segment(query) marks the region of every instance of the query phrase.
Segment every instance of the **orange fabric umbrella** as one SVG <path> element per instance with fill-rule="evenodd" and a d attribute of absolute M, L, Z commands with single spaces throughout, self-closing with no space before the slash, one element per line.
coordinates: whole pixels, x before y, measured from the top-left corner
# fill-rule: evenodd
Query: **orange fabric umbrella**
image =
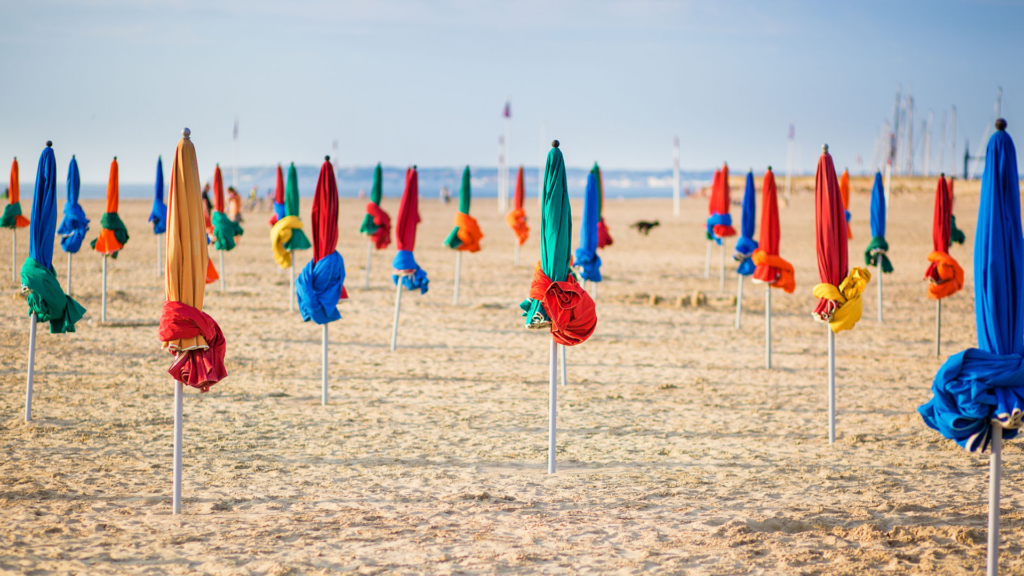
<path fill-rule="evenodd" d="M 123 249 L 129 238 L 126 228 L 118 215 L 119 203 L 119 176 L 117 159 L 115 156 L 110 165 L 106 197 L 106 209 L 101 218 L 101 229 L 98 238 L 91 243 L 93 248 L 102 254 L 116 256 L 119 251 Z"/>
<path fill-rule="evenodd" d="M 30 223 L 29 219 L 23 216 L 20 204 L 20 193 L 19 170 L 17 159 L 15 157 L 11 167 L 8 203 L 3 212 L 3 216 L 0 220 L 0 224 L 4 227 L 14 229 L 28 227 Z"/>
<path fill-rule="evenodd" d="M 526 241 L 529 234 L 529 228 L 526 221 L 526 215 L 523 206 L 525 194 L 523 166 L 519 166 L 515 190 L 513 210 L 507 214 L 506 221 L 513 230 L 517 238 L 518 243 L 521 247 Z"/>
<path fill-rule="evenodd" d="M 845 213 L 845 217 L 847 224 L 847 233 L 848 239 L 853 239 L 852 229 L 850 228 L 849 223 L 851 219 L 851 212 L 849 211 L 850 189 L 850 178 L 848 169 L 844 169 L 844 171 L 840 178 L 839 187 Z"/>

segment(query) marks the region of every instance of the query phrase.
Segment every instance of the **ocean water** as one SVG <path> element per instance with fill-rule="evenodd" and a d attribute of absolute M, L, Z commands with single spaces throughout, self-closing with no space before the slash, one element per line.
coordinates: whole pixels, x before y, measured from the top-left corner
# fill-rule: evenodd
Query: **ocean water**
<path fill-rule="evenodd" d="M 629 198 L 663 198 L 672 196 L 672 170 L 602 170 L 606 199 Z M 461 180 L 462 169 L 450 168 L 418 167 L 420 197 L 426 199 L 439 198 L 442 187 L 447 187 L 452 197 L 457 197 Z M 369 193 L 373 178 L 374 167 L 340 167 L 336 172 L 340 197 L 358 197 L 361 190 Z M 259 195 L 273 194 L 275 182 L 275 166 L 239 168 L 239 192 L 247 198 L 251 187 L 256 186 Z M 474 198 L 497 198 L 498 170 L 493 167 L 471 168 L 471 190 Z M 382 184 L 384 197 L 399 198 L 404 190 L 405 167 L 384 167 Z M 710 184 L 714 171 L 681 171 L 680 179 L 682 194 Z M 300 195 L 305 198 L 313 197 L 320 166 L 297 166 Z M 568 168 L 567 172 L 568 190 L 571 197 L 583 198 L 589 168 Z M 154 184 L 121 182 L 120 197 L 126 199 L 153 198 Z M 538 191 L 538 168 L 524 168 L 526 198 L 536 199 Z M 106 196 L 106 184 L 82 183 L 81 198 L 100 199 Z M 32 182 L 21 181 L 22 195 L 31 198 Z M 58 194 L 63 197 L 66 189 L 63 182 L 58 182 Z M 514 192 L 516 174 L 511 175 L 510 194 Z M 226 187 L 231 185 L 229 168 L 224 183 Z M 165 187 L 169 176 L 165 171 Z"/>

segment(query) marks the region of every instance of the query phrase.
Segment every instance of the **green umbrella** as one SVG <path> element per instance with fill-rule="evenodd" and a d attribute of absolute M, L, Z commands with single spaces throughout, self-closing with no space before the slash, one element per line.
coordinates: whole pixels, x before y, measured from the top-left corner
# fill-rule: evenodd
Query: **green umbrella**
<path fill-rule="evenodd" d="M 570 266 L 572 225 L 566 178 L 564 160 L 560 149 L 555 145 L 548 154 L 545 169 L 541 227 L 541 253 L 540 262 L 543 273 L 554 282 L 564 282 L 569 278 Z M 528 327 L 542 328 L 551 322 L 540 300 L 528 299 L 521 304 Z"/>
<path fill-rule="evenodd" d="M 467 165 L 463 172 L 459 196 L 460 201 L 459 210 L 456 215 L 455 226 L 446 239 L 444 243 L 448 248 L 466 251 L 475 252 L 480 250 L 479 241 L 483 236 L 476 221 L 470 216 L 471 190 L 471 180 L 470 169 Z"/>
<path fill-rule="evenodd" d="M 288 173 L 285 198 L 285 210 L 286 216 L 294 216 L 300 219 L 300 204 L 297 173 L 294 163 L 291 163 Z M 284 248 L 289 251 L 310 249 L 312 246 L 308 238 L 301 229 L 293 229 L 291 239 L 284 243 Z"/>
<path fill-rule="evenodd" d="M 370 201 L 379 207 L 382 197 L 382 171 L 381 164 L 378 163 L 374 171 L 374 178 L 370 196 Z M 360 230 L 360 233 L 367 235 L 372 235 L 376 233 L 379 227 L 374 222 L 374 216 L 368 213 L 364 217 Z"/>

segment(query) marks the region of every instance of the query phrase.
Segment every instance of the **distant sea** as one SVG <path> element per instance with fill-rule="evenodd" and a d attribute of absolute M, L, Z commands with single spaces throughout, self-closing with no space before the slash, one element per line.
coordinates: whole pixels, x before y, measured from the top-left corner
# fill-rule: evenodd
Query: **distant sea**
<path fill-rule="evenodd" d="M 672 196 L 672 170 L 602 170 L 606 199 L 627 198 L 663 198 Z M 453 198 L 458 196 L 462 169 L 418 167 L 420 197 L 437 198 L 442 187 L 447 187 Z M 372 184 L 374 167 L 339 167 L 336 172 L 340 197 L 357 197 L 362 189 L 368 194 Z M 239 168 L 239 192 L 246 198 L 252 186 L 256 186 L 260 195 L 273 194 L 276 166 Z M 471 168 L 471 185 L 473 197 L 496 198 L 498 170 L 494 167 Z M 384 197 L 399 198 L 404 190 L 405 167 L 383 167 L 383 185 Z M 683 195 L 710 184 L 713 174 L 712 170 L 702 171 L 680 171 L 681 189 Z M 319 166 L 296 166 L 301 197 L 313 197 L 319 172 Z M 584 195 L 589 168 L 568 168 L 567 172 L 569 196 L 580 198 Z M 152 198 L 154 193 L 153 184 L 121 182 L 120 187 L 120 198 Z M 538 168 L 524 168 L 526 198 L 536 198 L 538 187 Z M 97 183 L 82 183 L 81 197 L 87 199 L 100 199 L 105 197 L 106 185 Z M 32 183 L 21 181 L 22 196 L 31 199 Z M 225 170 L 225 187 L 231 185 L 231 168 Z M 510 177 L 510 194 L 514 192 L 516 175 L 514 171 Z M 64 182 L 58 182 L 58 193 L 62 198 L 66 190 Z M 169 174 L 165 171 L 165 187 L 169 180 Z M 169 171 L 170 166 L 165 164 L 165 170 Z"/>

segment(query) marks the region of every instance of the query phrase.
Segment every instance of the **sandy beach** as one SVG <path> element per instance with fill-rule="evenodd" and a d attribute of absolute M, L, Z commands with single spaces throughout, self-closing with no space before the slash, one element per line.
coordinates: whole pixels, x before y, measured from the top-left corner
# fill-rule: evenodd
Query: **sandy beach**
<path fill-rule="evenodd" d="M 156 270 L 156 240 L 146 222 L 150 201 L 122 201 L 120 210 L 132 238 L 109 270 L 109 323 L 100 324 L 101 257 L 85 248 L 74 259 L 73 296 L 90 310 L 74 335 L 39 333 L 33 423 L 23 422 L 28 314 L 10 274 L 10 231 L 0 230 L 0 350 L 0 574 L 214 574 L 218 575 L 640 573 L 707 575 L 978 574 L 985 564 L 988 456 L 968 453 L 925 426 L 915 409 L 930 398 L 931 379 L 946 356 L 976 344 L 971 276 L 978 188 L 957 184 L 956 220 L 969 241 L 950 250 L 968 274 L 965 289 L 943 303 L 942 359 L 934 357 L 934 307 L 922 279 L 930 250 L 934 179 L 893 191 L 888 237 L 895 273 L 885 278 L 885 323 L 879 324 L 874 278 L 857 329 L 837 335 L 837 443 L 827 445 L 826 328 L 811 319 L 817 275 L 812 197 L 803 179 L 782 215 L 781 254 L 796 266 L 797 293 L 773 293 L 774 370 L 764 370 L 764 288 L 746 283 L 742 328 L 735 329 L 736 266 L 729 258 L 724 294 L 719 293 L 717 248 L 710 279 L 704 278 L 706 198 L 686 198 L 680 218 L 671 217 L 671 200 L 608 200 L 604 214 L 616 243 L 604 251 L 596 335 L 568 353 L 569 384 L 559 390 L 558 473 L 547 475 L 548 337 L 524 328 L 517 304 L 526 296 L 539 247 L 539 213 L 535 197 L 526 201 L 531 233 L 519 268 L 513 268 L 513 234 L 490 198 L 473 202 L 484 235 L 482 252 L 463 256 L 461 305 L 452 306 L 455 253 L 441 246 L 457 210 L 424 191 L 416 255 L 431 281 L 429 294 L 404 294 L 398 352 L 388 352 L 394 296 L 389 272 L 395 246 L 373 255 L 370 289 L 364 289 L 366 239 L 358 234 L 364 202 L 342 199 L 339 250 L 345 256 L 351 301 L 342 305 L 343 320 L 330 325 L 331 404 L 320 406 L 320 328 L 288 311 L 288 277 L 272 260 L 266 213 L 247 214 L 239 247 L 226 255 L 227 292 L 209 284 L 205 308 L 226 332 L 229 377 L 204 395 L 189 389 L 185 399 L 184 514 L 171 515 L 172 385 L 155 329 L 165 290 Z M 1005 574 L 1024 574 L 1021 443 L 1013 440 L 1004 448 L 1001 568 Z M 870 238 L 868 179 L 854 179 L 851 263 L 859 266 Z M 96 237 L 103 203 L 87 200 L 83 204 Z M 639 218 L 662 223 L 645 237 L 627 226 Z M 385 190 L 384 209 L 395 217 L 401 190 Z M 64 284 L 66 255 L 58 249 L 53 262 Z M 27 256 L 28 234 L 18 235 L 19 263 Z M 695 292 L 707 295 L 707 305 L 691 305 Z M 743 186 L 733 178 L 733 202 L 739 201 Z M 582 203 L 573 201 L 574 224 L 578 225 Z M 32 189 L 23 190 L 23 205 L 29 210 Z M 302 206 L 308 230 L 310 198 Z"/>

